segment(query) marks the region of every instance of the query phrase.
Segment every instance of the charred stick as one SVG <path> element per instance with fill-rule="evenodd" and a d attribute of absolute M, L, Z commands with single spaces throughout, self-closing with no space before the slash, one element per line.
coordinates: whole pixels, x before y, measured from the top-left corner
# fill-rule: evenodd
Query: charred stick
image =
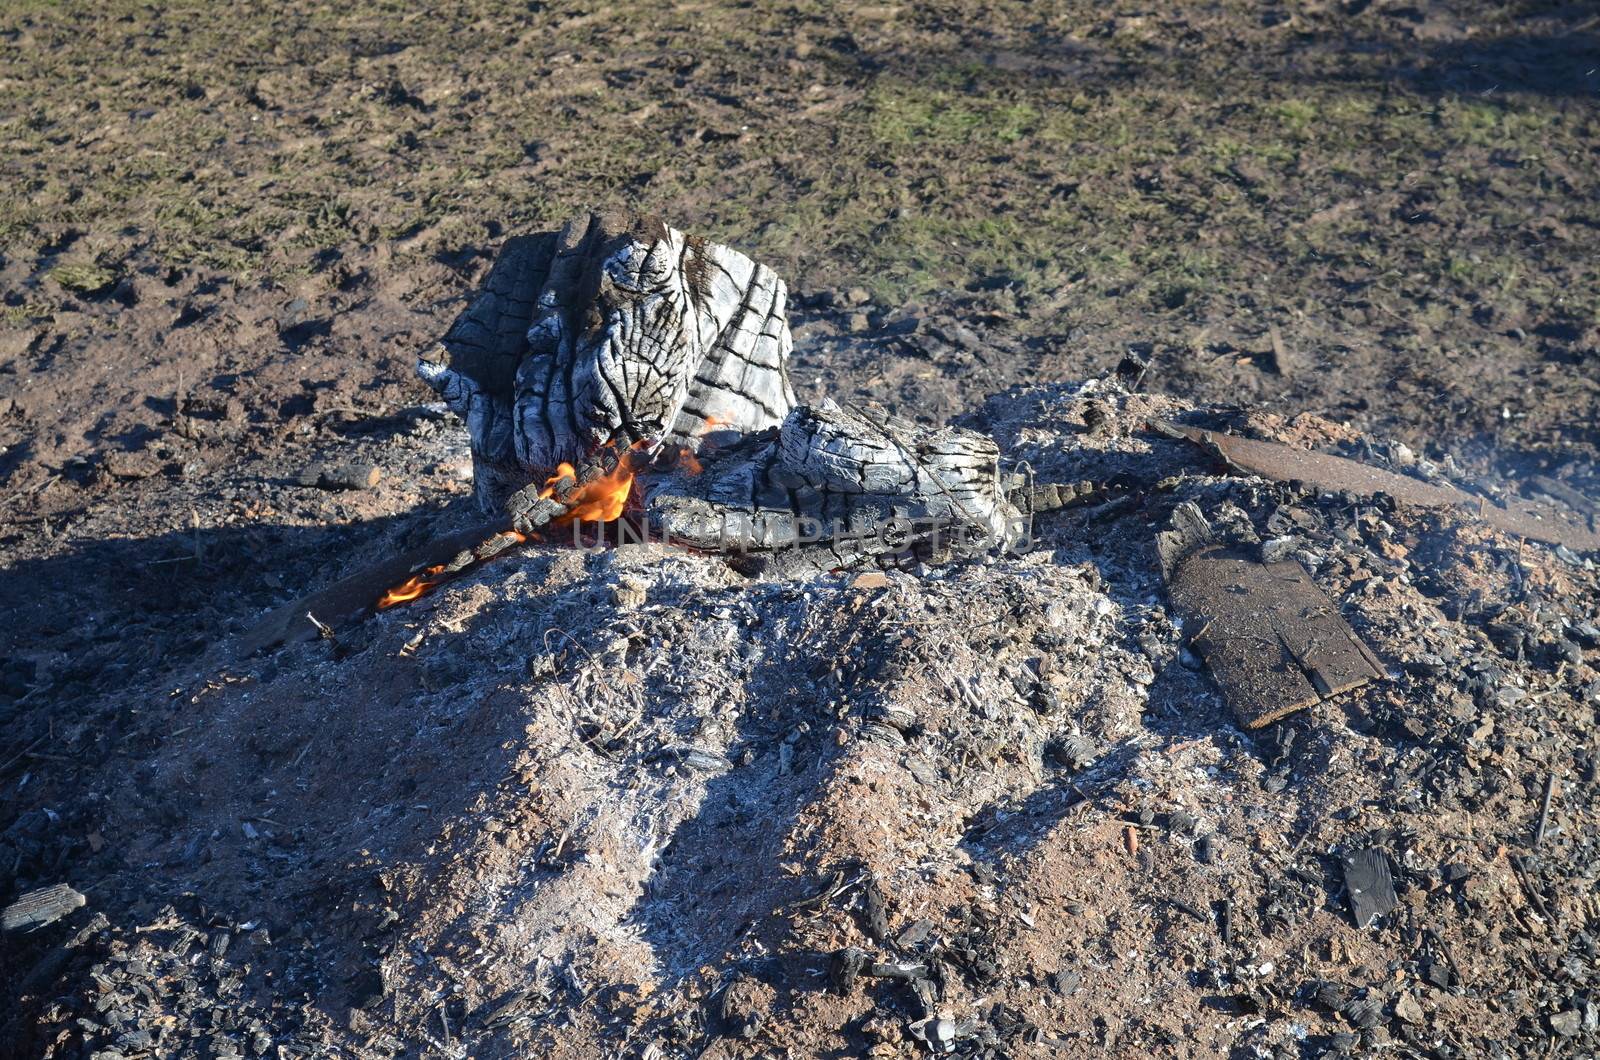
<path fill-rule="evenodd" d="M 927 978 L 931 975 L 927 965 L 919 962 L 890 962 L 874 961 L 861 970 L 861 974 L 873 977 L 882 978 L 900 979 L 909 981 Z"/>
<path fill-rule="evenodd" d="M 1534 848 L 1541 846 L 1546 836 L 1557 780 L 1555 772 L 1551 771 L 1547 776 L 1542 797 L 1540 810 L 1534 838 Z"/>
<path fill-rule="evenodd" d="M 605 445 L 580 461 L 572 472 L 542 486 L 529 485 L 511 496 L 508 501 L 509 525 L 469 549 L 463 550 L 445 564 L 438 574 L 444 577 L 451 577 L 494 557 L 534 535 L 541 529 L 573 514 L 578 505 L 584 501 L 586 488 L 621 472 L 635 472 L 647 462 L 643 442 L 635 440 L 633 447 L 624 448 L 619 444 Z"/>
<path fill-rule="evenodd" d="M 584 488 L 621 471 L 636 471 L 648 461 L 642 442 L 635 442 L 633 446 L 624 448 L 619 442 L 604 446 L 582 459 L 571 473 L 541 487 L 530 485 L 512 495 L 506 504 L 513 528 L 520 533 L 529 534 L 568 515 L 583 497 Z"/>

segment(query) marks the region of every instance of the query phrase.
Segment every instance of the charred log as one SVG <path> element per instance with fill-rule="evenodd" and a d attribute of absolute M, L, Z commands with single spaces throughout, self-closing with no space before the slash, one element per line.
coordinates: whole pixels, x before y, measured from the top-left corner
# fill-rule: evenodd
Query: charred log
<path fill-rule="evenodd" d="M 872 408 L 796 407 L 787 371 L 791 347 L 784 283 L 770 270 L 726 247 L 699 240 L 650 219 L 592 215 L 554 233 L 513 239 L 506 245 L 478 296 L 417 370 L 467 422 L 480 504 L 507 518 L 507 529 L 460 553 L 428 577 L 453 575 L 555 524 L 616 519 L 636 474 L 642 473 L 643 518 L 650 532 L 695 548 L 783 558 L 766 569 L 851 567 L 872 557 L 948 556 L 1015 544 L 1026 517 L 1091 495 L 1090 485 L 1042 486 L 1016 474 L 1002 474 L 994 441 L 966 430 L 924 428 Z M 680 451 L 691 455 L 663 475 L 662 457 Z M 707 435 L 734 443 L 712 450 Z M 691 454 L 703 450 L 705 473 Z"/>
<path fill-rule="evenodd" d="M 795 407 L 778 430 L 757 434 L 732 447 L 703 454 L 700 473 L 682 469 L 651 485 L 644 506 L 651 529 L 668 539 L 711 551 L 772 552 L 789 549 L 813 550 L 829 566 L 850 566 L 868 556 L 898 553 L 914 547 L 986 548 L 1010 544 L 1019 536 L 1019 512 L 1003 491 L 997 445 L 985 436 L 957 428 L 928 429 L 869 408 L 824 404 Z"/>
<path fill-rule="evenodd" d="M 595 214 L 569 223 L 559 232 L 509 241 L 479 296 L 417 368 L 420 374 L 468 423 L 480 504 L 498 511 L 514 491 L 541 482 L 562 463 L 576 464 L 605 446 L 628 446 L 643 439 L 694 447 L 711 427 L 745 433 L 777 425 L 795 402 L 787 367 L 792 343 L 786 317 L 787 290 L 773 271 L 726 247 L 686 235 L 654 219 Z"/>

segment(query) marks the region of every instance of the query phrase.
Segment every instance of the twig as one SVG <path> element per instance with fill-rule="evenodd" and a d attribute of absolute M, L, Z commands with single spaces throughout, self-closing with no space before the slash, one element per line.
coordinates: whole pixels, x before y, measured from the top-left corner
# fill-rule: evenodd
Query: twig
<path fill-rule="evenodd" d="M 1547 776 L 1542 798 L 1540 811 L 1534 839 L 1534 847 L 1537 848 L 1542 845 L 1546 835 L 1552 803 L 1557 781 L 1553 769 Z"/>
<path fill-rule="evenodd" d="M 324 408 L 316 411 L 315 415 L 319 417 L 337 413 L 341 413 L 371 418 L 382 418 L 391 414 L 389 409 L 364 409 L 348 405 L 339 405 Z"/>
<path fill-rule="evenodd" d="M 26 748 L 12 757 L 0 766 L 0 775 L 4 774 L 15 764 L 31 753 L 48 739 L 48 734 L 38 738 Z"/>
<path fill-rule="evenodd" d="M 10 507 L 21 501 L 41 494 L 62 477 L 62 472 L 55 472 L 46 477 L 41 483 L 15 492 L 6 499 L 6 506 Z"/>

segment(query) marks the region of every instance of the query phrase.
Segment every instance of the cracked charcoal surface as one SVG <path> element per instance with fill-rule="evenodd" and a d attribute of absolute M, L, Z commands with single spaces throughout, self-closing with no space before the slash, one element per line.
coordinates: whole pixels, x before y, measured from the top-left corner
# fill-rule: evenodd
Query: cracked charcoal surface
<path fill-rule="evenodd" d="M 775 273 L 732 249 L 685 234 L 654 220 L 610 214 L 575 218 L 558 232 L 508 240 L 479 294 L 417 370 L 467 422 L 481 503 L 497 511 L 511 491 L 544 478 L 563 462 L 574 464 L 600 445 L 644 437 L 696 446 L 709 430 L 743 433 L 777 425 L 795 401 L 787 369 L 792 342 L 785 312 L 788 290 Z"/>

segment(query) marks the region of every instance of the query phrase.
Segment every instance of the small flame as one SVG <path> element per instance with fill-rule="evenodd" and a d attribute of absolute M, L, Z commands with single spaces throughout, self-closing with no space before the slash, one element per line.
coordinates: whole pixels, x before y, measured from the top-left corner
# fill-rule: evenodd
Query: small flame
<path fill-rule="evenodd" d="M 439 578 L 433 577 L 444 571 L 444 565 L 436 565 L 408 578 L 405 582 L 385 592 L 377 602 L 376 607 L 381 610 L 414 600 L 421 596 L 438 582 Z"/>
<path fill-rule="evenodd" d="M 563 501 L 569 508 L 568 512 L 553 522 L 553 526 L 565 526 L 575 522 L 612 522 L 621 516 L 631 496 L 636 473 L 634 462 L 630 454 L 647 443 L 641 442 L 634 444 L 621 458 L 613 471 L 578 488 Z M 564 463 L 558 466 L 555 475 L 550 478 L 540 496 L 546 498 L 552 495 L 556 485 L 563 478 L 575 478 L 575 472 L 570 464 Z"/>
<path fill-rule="evenodd" d="M 566 526 L 576 522 L 612 522 L 621 516 L 631 496 L 636 473 L 632 452 L 648 445 L 642 441 L 631 446 L 628 453 L 624 453 L 613 471 L 576 489 L 564 501 L 569 511 L 551 523 L 553 527 Z M 446 569 L 442 564 L 429 567 L 384 593 L 375 606 L 381 610 L 417 599 L 444 579 L 438 576 Z M 563 479 L 575 480 L 577 472 L 571 463 L 563 462 L 547 480 L 539 495 L 542 500 L 552 498 Z M 506 531 L 500 534 L 514 544 L 526 543 L 530 537 L 516 531 Z"/>
<path fill-rule="evenodd" d="M 682 449 L 678 456 L 678 465 L 683 468 L 691 475 L 699 475 L 704 471 L 703 465 L 695 453 L 687 449 Z"/>

